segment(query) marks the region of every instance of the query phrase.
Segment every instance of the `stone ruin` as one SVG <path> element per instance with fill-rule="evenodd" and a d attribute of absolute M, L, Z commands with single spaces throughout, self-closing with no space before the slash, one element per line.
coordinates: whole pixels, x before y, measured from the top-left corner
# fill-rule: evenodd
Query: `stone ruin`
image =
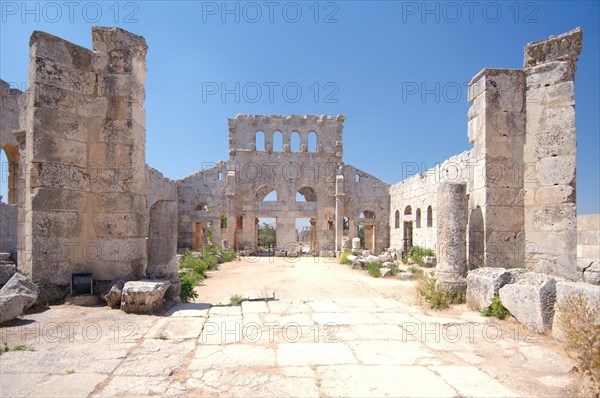
<path fill-rule="evenodd" d="M 73 272 L 92 272 L 96 290 L 126 296 L 146 290 L 175 301 L 178 295 L 176 251 L 223 243 L 246 255 L 259 252 L 257 226 L 260 218 L 276 218 L 276 255 L 297 257 L 302 251 L 295 225 L 297 218 L 309 219 L 311 225 L 303 235 L 311 255 L 330 257 L 348 249 L 365 249 L 367 255 L 387 254 L 396 259 L 415 245 L 434 249 L 438 283 L 463 292 L 469 285 L 469 303 L 477 309 L 489 302 L 490 294 L 510 297 L 533 294 L 541 307 L 552 307 L 563 283 L 598 282 L 598 219 L 582 219 L 578 248 L 578 220 L 575 204 L 575 174 L 576 146 L 574 76 L 583 38 L 580 29 L 525 46 L 524 69 L 483 69 L 469 83 L 468 139 L 474 148 L 451 158 L 433 168 L 391 185 L 343 162 L 343 116 L 239 115 L 229 121 L 229 159 L 178 180 L 170 180 L 145 164 L 145 58 L 147 46 L 144 38 L 117 28 L 92 28 L 93 51 L 40 31 L 31 35 L 28 90 L 22 93 L 1 81 L 0 145 L 9 159 L 8 204 L 0 204 L 0 251 L 10 252 L 19 269 L 39 284 L 41 302 L 65 298 Z M 546 329 L 551 322 L 545 314 L 535 319 Z M 124 306 L 139 312 L 137 297 Z M 142 288 L 128 281 L 150 280 Z M 524 267 L 526 275 L 508 269 Z"/>

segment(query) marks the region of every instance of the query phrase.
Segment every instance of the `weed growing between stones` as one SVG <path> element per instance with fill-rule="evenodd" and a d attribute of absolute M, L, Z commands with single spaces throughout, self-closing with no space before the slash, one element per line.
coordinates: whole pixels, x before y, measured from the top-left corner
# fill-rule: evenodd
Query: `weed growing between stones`
<path fill-rule="evenodd" d="M 346 265 L 352 265 L 352 261 L 346 258 L 354 253 L 348 251 L 343 253 L 342 254 L 339 259 L 339 264 Z"/>
<path fill-rule="evenodd" d="M 586 297 L 581 295 L 571 295 L 562 303 L 558 303 L 557 314 L 559 325 L 566 338 L 566 350 L 568 355 L 578 363 L 576 369 L 583 377 L 587 377 L 590 382 L 591 395 L 597 398 L 600 396 L 600 326 L 598 323 L 600 319 L 600 306 L 597 305 L 590 308 Z"/>
<path fill-rule="evenodd" d="M 381 276 L 380 269 L 381 268 L 383 267 L 382 263 L 376 262 L 365 265 L 367 266 L 366 267 L 367 271 L 372 277 L 378 278 Z"/>
<path fill-rule="evenodd" d="M 502 304 L 499 296 L 496 295 L 492 300 L 491 305 L 481 311 L 482 315 L 486 317 L 495 317 L 501 320 L 506 318 L 510 313 Z"/>
<path fill-rule="evenodd" d="M 4 343 L 4 347 L 0 348 L 0 355 L 4 353 L 10 352 L 23 351 L 36 351 L 32 347 L 24 345 L 19 345 L 12 347 L 8 347 L 7 343 L 5 341 Z"/>
<path fill-rule="evenodd" d="M 417 280 L 416 289 L 419 300 L 429 303 L 432 309 L 436 310 L 440 310 L 448 308 L 450 304 L 460 304 L 465 302 L 465 294 L 462 292 L 453 292 L 441 286 L 436 286 L 436 282 L 435 278 L 429 277 L 424 275 L 420 275 Z"/>
<path fill-rule="evenodd" d="M 434 250 L 424 248 L 419 246 L 412 246 L 408 254 L 408 255 L 404 256 L 402 260 L 404 264 L 408 264 L 408 259 L 412 259 L 413 262 L 421 266 L 426 266 L 422 258 L 426 256 L 431 256 L 431 257 L 435 256 Z"/>
<path fill-rule="evenodd" d="M 244 301 L 242 297 L 241 296 L 236 294 L 237 295 L 232 295 L 230 298 L 230 305 L 233 306 L 240 306 L 243 301 Z"/>

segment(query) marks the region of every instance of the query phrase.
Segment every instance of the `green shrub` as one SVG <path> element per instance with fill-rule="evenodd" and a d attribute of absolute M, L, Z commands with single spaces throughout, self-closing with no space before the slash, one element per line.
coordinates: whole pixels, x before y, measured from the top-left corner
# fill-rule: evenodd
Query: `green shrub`
<path fill-rule="evenodd" d="M 423 274 L 423 270 L 417 267 L 412 266 L 408 268 L 408 272 L 412 273 L 413 274 Z"/>
<path fill-rule="evenodd" d="M 377 262 L 373 263 L 371 263 L 366 265 L 367 272 L 373 277 L 378 278 L 382 275 L 381 274 L 379 270 L 384 266 L 381 263 Z"/>
<path fill-rule="evenodd" d="M 435 254 L 432 250 L 417 246 L 413 246 L 410 250 L 408 255 L 407 262 L 409 257 L 410 258 L 414 261 L 414 263 L 419 265 L 424 266 L 423 257 L 426 256 L 435 256 Z"/>
<path fill-rule="evenodd" d="M 353 252 L 348 251 L 343 253 L 342 254 L 339 259 L 339 264 L 348 265 L 352 265 L 352 261 L 346 258 L 351 255 L 354 255 Z"/>
<path fill-rule="evenodd" d="M 206 262 L 203 259 L 195 257 L 192 252 L 187 252 L 183 258 L 180 263 L 180 269 L 191 269 L 197 275 L 201 276 L 203 280 L 206 276 L 206 272 L 208 269 Z"/>
<path fill-rule="evenodd" d="M 222 262 L 227 262 L 234 261 L 236 258 L 236 254 L 233 250 L 227 249 L 223 249 L 221 254 L 222 256 Z"/>
<path fill-rule="evenodd" d="M 432 309 L 439 310 L 447 308 L 451 302 L 451 298 L 448 290 L 442 287 L 437 287 L 435 278 L 423 276 L 417 280 L 416 290 L 420 300 L 423 300 L 430 304 Z"/>
<path fill-rule="evenodd" d="M 596 397 L 600 397 L 600 325 L 597 323 L 600 318 L 600 306 L 596 305 L 590 308 L 586 297 L 578 294 L 573 294 L 567 298 L 564 302 L 557 305 L 557 318 L 560 328 L 566 339 L 566 349 L 568 356 L 577 361 L 577 371 L 589 378 L 591 394 L 589 395 Z"/>
<path fill-rule="evenodd" d="M 237 295 L 232 295 L 230 298 L 230 305 L 235 306 L 240 306 L 243 301 L 244 301 L 242 297 L 241 296 L 236 294 Z"/>
<path fill-rule="evenodd" d="M 203 280 L 203 277 L 194 272 L 182 271 L 179 274 L 181 291 L 180 292 L 180 298 L 182 302 L 186 303 L 195 300 L 198 296 L 194 289 L 197 284 Z"/>
<path fill-rule="evenodd" d="M 486 308 L 482 310 L 482 315 L 488 317 L 495 317 L 499 319 L 504 319 L 510 314 L 508 310 L 503 306 L 499 297 L 500 296 L 495 296 L 492 300 L 491 305 Z"/>

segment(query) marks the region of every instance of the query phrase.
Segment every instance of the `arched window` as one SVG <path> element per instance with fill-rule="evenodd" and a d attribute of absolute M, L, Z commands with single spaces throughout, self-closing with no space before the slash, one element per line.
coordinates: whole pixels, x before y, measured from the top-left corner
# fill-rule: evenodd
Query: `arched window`
<path fill-rule="evenodd" d="M 400 215 L 399 210 L 396 210 L 395 213 L 395 219 L 394 224 L 396 229 L 398 229 L 400 225 Z"/>
<path fill-rule="evenodd" d="M 426 218 L 427 227 L 432 227 L 433 225 L 433 219 L 432 210 L 432 206 L 428 206 L 427 211 Z"/>
<path fill-rule="evenodd" d="M 360 175 L 356 174 L 355 177 L 355 182 L 358 183 L 360 182 L 360 177 L 361 179 Z"/>
<path fill-rule="evenodd" d="M 298 190 L 298 191 L 296 195 L 296 201 L 299 202 L 316 202 L 317 200 L 317 196 L 315 190 L 310 187 L 303 187 Z"/>
<path fill-rule="evenodd" d="M 207 211 L 210 209 L 207 203 L 205 202 L 198 202 L 194 208 L 195 211 Z"/>
<path fill-rule="evenodd" d="M 257 191 L 256 196 L 256 200 L 259 201 L 277 201 L 277 195 L 276 191 L 272 188 L 267 186 L 261 186 Z"/>
<path fill-rule="evenodd" d="M 420 228 L 421 226 L 421 210 L 419 207 L 416 211 L 416 215 L 415 220 L 416 228 Z"/>
<path fill-rule="evenodd" d="M 317 152 L 317 136 L 316 132 L 313 131 L 308 133 L 308 152 Z"/>
<path fill-rule="evenodd" d="M 255 137 L 256 151 L 265 151 L 265 133 L 262 131 L 257 131 Z"/>
<path fill-rule="evenodd" d="M 292 132 L 290 136 L 290 144 L 291 152 L 299 152 L 300 150 L 300 136 L 299 132 Z"/>
<path fill-rule="evenodd" d="M 366 211 L 361 212 L 359 216 L 360 219 L 375 219 L 375 214 L 374 212 L 369 210 L 364 210 Z"/>
<path fill-rule="evenodd" d="M 412 209 L 410 205 L 406 206 L 404 211 L 404 215 L 411 215 L 412 213 Z"/>
<path fill-rule="evenodd" d="M 281 152 L 282 150 L 282 133 L 279 131 L 275 131 L 273 134 L 273 152 Z"/>

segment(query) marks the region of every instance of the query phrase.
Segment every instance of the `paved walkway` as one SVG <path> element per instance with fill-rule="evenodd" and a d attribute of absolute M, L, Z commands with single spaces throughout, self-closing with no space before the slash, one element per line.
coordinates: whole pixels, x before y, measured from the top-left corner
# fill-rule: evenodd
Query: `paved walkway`
<path fill-rule="evenodd" d="M 457 397 L 567 396 L 578 381 L 569 372 L 573 365 L 564 355 L 562 346 L 551 338 L 530 334 L 513 322 L 490 320 L 460 305 L 439 314 L 388 297 L 303 300 L 296 299 L 244 302 L 241 307 L 215 306 L 199 303 L 179 304 L 162 317 L 128 315 L 106 307 L 86 308 L 70 306 L 56 306 L 45 312 L 25 316 L 20 320 L 0 329 L 2 339 L 10 348 L 21 344 L 34 351 L 12 351 L 0 355 L 0 397 L 93 397 L 116 396 L 130 397 L 151 395 L 181 397 L 216 396 L 356 396 Z M 355 273 L 357 278 L 371 278 L 364 273 Z"/>

